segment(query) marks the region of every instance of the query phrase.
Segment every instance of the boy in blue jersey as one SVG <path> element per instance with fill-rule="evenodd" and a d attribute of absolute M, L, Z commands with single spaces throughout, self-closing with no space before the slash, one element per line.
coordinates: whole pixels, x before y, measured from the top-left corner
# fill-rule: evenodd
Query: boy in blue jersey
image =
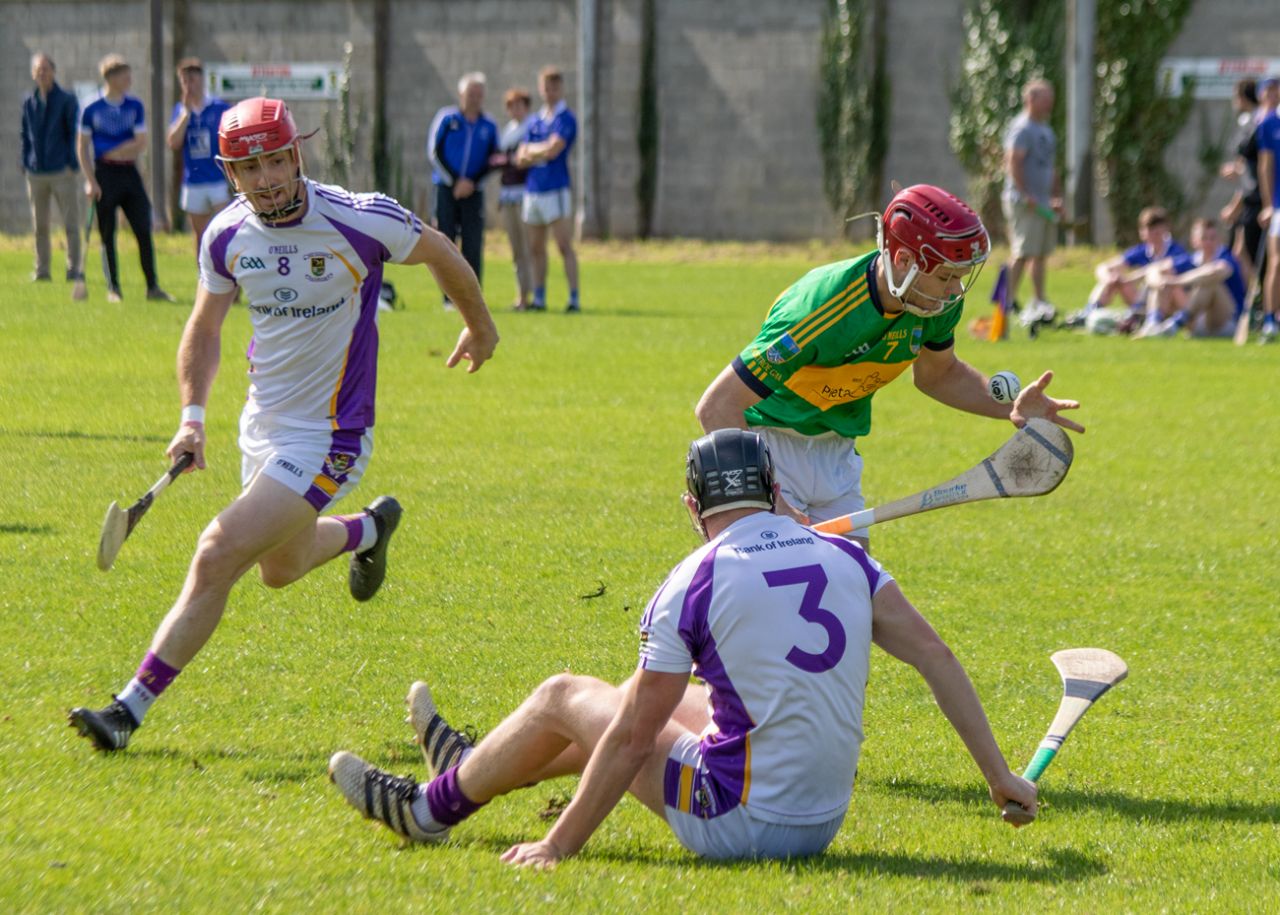
<path fill-rule="evenodd" d="M 544 104 L 530 124 L 526 139 L 517 152 L 517 165 L 528 169 L 523 214 L 524 221 L 529 228 L 534 278 L 534 298 L 531 308 L 538 311 L 546 309 L 545 285 L 548 266 L 547 237 L 550 231 L 563 258 L 569 296 L 566 312 L 573 313 L 580 311 L 577 257 L 573 247 L 573 213 L 568 158 L 577 133 L 576 119 L 564 101 L 563 75 L 557 67 L 547 66 L 539 73 L 539 88 Z"/>
<path fill-rule="evenodd" d="M 202 62 L 197 57 L 188 57 L 179 62 L 176 69 L 181 89 L 181 100 L 175 104 L 167 137 L 169 149 L 183 152 L 183 178 L 179 205 L 190 219 L 197 256 L 199 252 L 202 235 L 211 218 L 230 201 L 230 191 L 224 175 L 215 158 L 218 129 L 222 115 L 230 107 L 223 99 L 206 97 Z"/>
<path fill-rule="evenodd" d="M 1118 293 L 1133 312 L 1141 312 L 1144 306 L 1145 290 L 1142 282 L 1150 265 L 1166 258 L 1187 254 L 1186 250 L 1172 238 L 1168 213 L 1163 207 L 1147 207 L 1140 212 L 1138 223 L 1139 243 L 1102 263 L 1095 270 L 1097 283 L 1091 292 L 1085 310 L 1086 315 L 1098 308 L 1107 306 Z"/>
<path fill-rule="evenodd" d="M 173 302 L 174 298 L 158 286 L 151 234 L 151 204 L 135 162 L 148 141 L 143 103 L 128 93 L 132 83 L 130 64 L 121 55 L 111 54 L 103 58 L 99 67 L 104 86 L 101 96 L 87 106 L 82 113 L 78 151 L 80 165 L 85 177 L 86 194 L 96 202 L 98 224 L 108 279 L 107 301 L 121 302 L 115 243 L 116 209 L 122 209 L 138 242 L 140 260 L 147 284 L 146 299 Z"/>
<path fill-rule="evenodd" d="M 1135 334 L 1135 338 L 1175 336 L 1184 328 L 1197 337 L 1231 336 L 1238 316 L 1245 308 L 1245 286 L 1241 266 L 1228 246 L 1221 244 L 1215 222 L 1200 217 L 1192 224 L 1191 237 L 1192 252 L 1171 257 L 1152 268 L 1147 277 L 1148 299 L 1146 324 Z"/>
<path fill-rule="evenodd" d="M 496 122 L 483 111 L 486 82 L 484 73 L 475 72 L 462 75 L 458 84 L 459 104 L 442 107 L 435 116 L 428 132 L 427 153 L 433 168 L 436 228 L 455 243 L 460 237 L 462 255 L 478 278 L 482 279 L 484 200 L 481 182 L 490 170 L 490 159 L 499 151 L 499 132 Z"/>

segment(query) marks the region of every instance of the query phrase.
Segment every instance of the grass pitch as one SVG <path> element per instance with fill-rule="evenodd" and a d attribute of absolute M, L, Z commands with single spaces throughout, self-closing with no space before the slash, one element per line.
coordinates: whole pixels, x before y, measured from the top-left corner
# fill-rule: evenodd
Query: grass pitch
<path fill-rule="evenodd" d="M 331 564 L 282 592 L 244 578 L 215 637 L 160 701 L 126 753 L 98 757 L 64 725 L 68 706 L 102 703 L 128 680 L 177 590 L 198 531 L 238 490 L 235 420 L 243 397 L 247 314 L 233 310 L 209 413 L 210 471 L 180 479 L 129 540 L 109 575 L 93 567 L 98 531 L 108 501 L 135 499 L 158 476 L 178 415 L 173 354 L 188 308 L 144 302 L 133 248 L 121 245 L 126 302 L 106 305 L 92 254 L 90 301 L 73 304 L 63 283 L 29 284 L 29 239 L 0 240 L 0 463 L 9 470 L 0 502 L 0 911 L 609 911 L 665 909 L 848 911 L 1269 911 L 1280 896 L 1280 780 L 1272 763 L 1280 711 L 1280 642 L 1276 622 L 1280 430 L 1273 399 L 1280 350 L 1206 342 L 1088 338 L 1063 332 L 998 344 L 959 339 L 960 355 L 985 371 L 1058 372 L 1049 392 L 1083 401 L 1075 464 L 1063 487 L 1045 498 L 962 506 L 875 528 L 872 548 L 966 664 L 1014 768 L 1028 761 L 1061 695 L 1049 653 L 1063 647 L 1103 645 L 1127 659 L 1132 675 L 1088 716 L 1043 781 L 1040 821 L 1018 833 L 1001 824 L 977 773 L 914 671 L 874 653 L 861 768 L 847 822 L 827 856 L 793 864 L 709 865 L 683 852 L 658 820 L 628 799 L 576 858 L 549 875 L 508 870 L 497 854 L 548 829 L 541 813 L 573 790 L 572 780 L 504 797 L 457 830 L 448 847 L 407 848 L 348 808 L 324 776 L 328 755 L 344 747 L 397 771 L 421 771 L 400 704 L 410 681 L 427 678 L 452 721 L 489 729 L 544 677 L 566 668 L 619 681 L 635 667 L 637 619 L 653 589 L 695 543 L 677 500 L 699 392 L 754 332 L 776 293 L 806 269 L 849 249 L 655 245 L 587 247 L 583 261 L 584 315 L 511 315 L 509 266 L 491 246 L 486 289 L 503 337 L 495 359 L 474 376 L 442 368 L 459 328 L 421 268 L 388 268 L 408 310 L 384 315 L 376 455 L 351 509 L 386 491 L 407 506 L 384 591 L 367 606 L 346 596 L 345 563 Z M 870 502 L 892 499 L 963 471 L 1006 439 L 1011 427 L 944 409 L 901 380 L 878 395 L 873 434 L 862 442 Z M 160 239 L 161 282 L 188 304 L 195 287 L 188 239 Z M 1051 271 L 1051 297 L 1068 308 L 1084 299 L 1089 254 L 1068 252 Z M 987 271 L 968 314 L 986 313 Z M 552 306 L 563 298 L 558 262 L 552 262 Z"/>

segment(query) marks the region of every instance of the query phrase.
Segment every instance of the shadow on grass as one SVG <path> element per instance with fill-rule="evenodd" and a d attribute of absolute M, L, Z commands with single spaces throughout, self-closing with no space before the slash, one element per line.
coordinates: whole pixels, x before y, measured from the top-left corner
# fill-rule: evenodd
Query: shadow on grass
<path fill-rule="evenodd" d="M 118 442 L 144 442 L 165 444 L 169 443 L 169 438 L 155 435 L 115 433 L 110 434 L 85 432 L 77 430 L 19 430 L 0 428 L 0 436 L 27 438 L 63 439 Z"/>
<path fill-rule="evenodd" d="M 1139 798 L 1116 791 L 1097 791 L 1053 788 L 1046 791 L 1042 797 L 1042 812 L 1108 810 L 1132 819 L 1174 822 L 1202 820 L 1209 824 L 1228 821 L 1266 824 L 1280 822 L 1280 801 L 1253 803 L 1238 801 L 1214 801 L 1196 802 L 1179 799 Z M 985 798 L 974 788 L 897 779 L 870 783 L 875 789 L 904 794 L 923 801 L 986 805 Z"/>
<path fill-rule="evenodd" d="M 916 855 L 894 852 L 829 852 L 810 857 L 784 861 L 716 861 L 697 858 L 677 847 L 673 838 L 669 846 L 655 847 L 652 852 L 611 848 L 588 848 L 583 859 L 664 868 L 740 869 L 746 866 L 777 868 L 797 876 L 846 874 L 856 876 L 895 876 L 972 883 L 999 882 L 1058 883 L 1091 879 L 1105 875 L 1108 870 L 1103 860 L 1069 848 L 1037 851 L 1034 859 L 1023 862 L 997 861 L 980 858 Z M 520 842 L 536 841 L 538 835 L 532 834 L 462 837 L 451 843 L 463 847 L 491 849 L 496 856 Z"/>
<path fill-rule="evenodd" d="M 0 534 L 29 534 L 38 535 L 55 533 L 56 529 L 50 525 L 35 525 L 19 523 L 0 523 Z"/>

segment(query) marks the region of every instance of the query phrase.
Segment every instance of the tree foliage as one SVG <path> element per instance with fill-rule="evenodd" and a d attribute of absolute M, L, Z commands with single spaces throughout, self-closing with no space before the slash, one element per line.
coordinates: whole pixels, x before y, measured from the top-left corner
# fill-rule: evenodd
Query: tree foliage
<path fill-rule="evenodd" d="M 845 221 L 858 213 L 878 209 L 884 159 L 887 151 L 888 84 L 884 56 L 884 43 L 874 27 L 883 25 L 885 13 L 882 0 L 829 0 L 822 33 L 820 87 L 817 116 L 823 156 L 824 190 L 833 209 Z M 855 233 L 859 227 L 851 224 L 848 229 Z"/>
<path fill-rule="evenodd" d="M 995 234 L 1004 223 L 999 201 L 1004 179 L 1003 137 L 1010 121 L 1021 108 L 1021 89 L 1030 79 L 1048 79 L 1062 94 L 1064 27 L 1061 5 L 1054 3 L 1037 3 L 1024 0 L 971 0 L 964 12 L 960 79 L 951 92 L 950 142 L 970 180 L 970 202 Z M 1061 138 L 1065 121 L 1065 105 L 1056 104 L 1050 124 Z M 1058 143 L 1058 168 L 1062 167 L 1063 144 Z"/>
<path fill-rule="evenodd" d="M 1159 63 L 1181 29 L 1194 0 L 1096 0 L 1094 135 L 1097 189 L 1107 202 L 1118 241 L 1133 241 L 1137 216 L 1142 207 L 1159 203 L 1179 218 L 1204 196 L 1205 180 L 1198 181 L 1196 193 L 1189 193 L 1166 165 L 1164 156 L 1189 119 L 1194 103 L 1190 92 L 1171 97 L 1159 83 Z M 1051 80 L 1063 98 L 1065 23 L 1060 4 L 1018 0 L 970 0 L 965 11 L 960 79 L 951 92 L 950 142 L 971 180 L 971 200 L 993 230 L 1004 223 L 998 202 L 1003 180 L 1003 136 L 1008 124 L 1021 107 L 1020 87 L 1037 76 Z M 1210 130 L 1202 128 L 1198 157 L 1202 171 L 1215 167 L 1221 153 L 1221 138 L 1215 143 Z M 1058 136 L 1058 169 L 1063 174 L 1065 103 L 1054 108 L 1052 124 Z"/>

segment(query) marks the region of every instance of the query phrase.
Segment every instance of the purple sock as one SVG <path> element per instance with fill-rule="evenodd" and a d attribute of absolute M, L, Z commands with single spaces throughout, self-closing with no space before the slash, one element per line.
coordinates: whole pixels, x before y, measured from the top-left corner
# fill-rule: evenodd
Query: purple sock
<path fill-rule="evenodd" d="M 160 659 L 152 652 L 148 652 L 134 677 L 154 696 L 159 696 L 172 682 L 180 672 Z"/>
<path fill-rule="evenodd" d="M 425 794 L 432 818 L 443 826 L 451 826 L 465 819 L 485 805 L 466 798 L 458 784 L 458 766 L 454 766 L 431 781 L 426 787 Z"/>
<path fill-rule="evenodd" d="M 350 552 L 356 550 L 362 539 L 364 528 L 363 523 L 364 513 L 355 515 L 338 516 L 337 520 L 341 521 L 346 529 L 347 535 L 347 540 L 342 552 Z"/>

